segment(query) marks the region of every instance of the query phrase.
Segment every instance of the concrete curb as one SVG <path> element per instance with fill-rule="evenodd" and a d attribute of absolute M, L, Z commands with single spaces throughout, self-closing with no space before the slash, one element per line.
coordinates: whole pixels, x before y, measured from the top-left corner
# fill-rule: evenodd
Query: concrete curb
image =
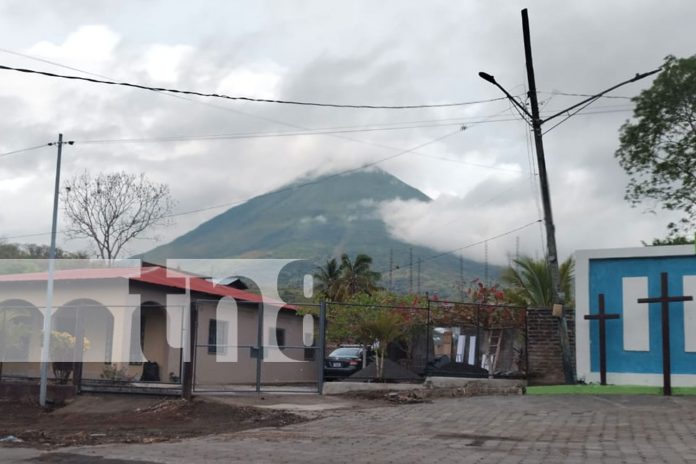
<path fill-rule="evenodd" d="M 328 382 L 324 384 L 323 395 L 338 395 L 356 392 L 382 392 L 386 393 L 393 392 L 418 392 L 422 394 L 427 392 L 429 396 L 440 396 L 434 391 L 443 390 L 447 391 L 456 390 L 458 394 L 453 396 L 491 395 L 512 394 L 523 394 L 527 384 L 526 380 L 510 379 L 490 379 L 468 378 L 438 377 L 427 377 L 422 384 L 375 383 L 357 382 Z"/>

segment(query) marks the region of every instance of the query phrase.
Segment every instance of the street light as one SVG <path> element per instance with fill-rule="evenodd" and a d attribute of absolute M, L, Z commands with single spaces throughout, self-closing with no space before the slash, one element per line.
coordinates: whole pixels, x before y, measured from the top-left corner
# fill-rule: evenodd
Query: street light
<path fill-rule="evenodd" d="M 512 96 L 507 90 L 496 81 L 494 76 L 490 74 L 483 72 L 479 72 L 478 75 L 483 79 L 499 88 L 513 104 L 515 104 L 531 121 L 532 116 L 529 112 L 523 105 L 519 103 L 517 99 Z"/>
<path fill-rule="evenodd" d="M 576 379 L 572 363 L 572 358 L 568 333 L 567 322 L 562 310 L 565 296 L 562 290 L 560 279 L 560 273 L 555 236 L 555 228 L 553 219 L 541 128 L 542 121 L 539 117 L 538 103 L 536 96 L 536 90 L 532 73 L 530 79 L 529 92 L 532 111 L 531 114 L 505 89 L 489 74 L 482 72 L 478 76 L 500 88 L 506 96 L 528 116 L 530 120 L 525 120 L 532 127 L 535 141 L 537 162 L 546 234 L 547 249 L 546 253 L 551 277 L 551 292 L 554 314 L 559 316 L 561 347 L 566 384 L 574 384 Z M 528 60 L 528 74 L 531 67 Z"/>

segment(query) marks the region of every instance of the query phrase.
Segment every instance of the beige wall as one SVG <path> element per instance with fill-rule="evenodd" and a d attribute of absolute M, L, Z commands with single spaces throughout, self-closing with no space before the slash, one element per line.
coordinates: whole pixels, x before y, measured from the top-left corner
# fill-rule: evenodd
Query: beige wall
<path fill-rule="evenodd" d="M 227 308 L 217 319 L 226 322 L 229 332 L 227 336 L 228 342 L 236 340 L 236 361 L 232 360 L 234 347 L 230 346 L 225 353 L 208 353 L 208 347 L 210 320 L 216 318 L 216 305 L 209 303 L 199 305 L 195 363 L 196 369 L 196 385 L 205 387 L 240 384 L 254 384 L 256 380 L 256 358 L 251 356 L 251 347 L 256 347 L 258 330 L 257 305 L 245 304 L 238 305 L 236 323 L 233 308 Z M 318 372 L 318 363 L 314 361 L 305 361 L 305 352 L 303 342 L 303 322 L 301 317 L 290 311 L 282 310 L 275 325 L 270 319 L 264 321 L 265 343 L 270 345 L 269 334 L 272 330 L 275 338 L 275 326 L 285 329 L 285 341 L 287 346 L 297 347 L 281 349 L 282 354 L 298 362 L 272 362 L 266 361 L 262 363 L 261 377 L 262 383 L 273 384 L 316 382 Z"/>
<path fill-rule="evenodd" d="M 169 381 L 170 372 L 180 377 L 181 351 L 182 340 L 187 337 L 183 328 L 185 312 L 179 307 L 172 308 L 180 311 L 165 312 L 164 307 L 181 291 L 173 288 L 159 287 L 135 282 L 131 284 L 125 279 L 106 279 L 72 282 L 56 281 L 53 306 L 57 308 L 76 301 L 89 302 L 90 307 L 78 310 L 84 326 L 84 336 L 90 341 L 90 348 L 84 352 L 83 378 L 100 379 L 109 351 L 113 359 L 130 359 L 132 330 L 138 336 L 138 331 L 131 328 L 134 311 L 140 304 L 158 304 L 157 308 L 146 307 L 142 310 L 145 323 L 143 354 L 147 360 L 158 362 L 161 381 Z M 209 321 L 216 318 L 217 301 L 198 302 L 197 346 L 194 357 L 197 385 L 254 384 L 256 380 L 256 359 L 251 356 L 251 347 L 257 346 L 257 304 L 239 303 L 235 317 L 233 305 L 223 305 L 219 319 L 228 322 L 228 342 L 236 344 L 237 359 L 232 363 L 233 346 L 218 355 L 207 352 Z M 275 344 L 275 325 L 284 329 L 286 347 L 279 352 L 288 362 L 278 362 L 271 349 L 267 348 L 261 373 L 263 383 L 274 384 L 316 382 L 319 367 L 317 362 L 306 361 L 303 340 L 303 319 L 292 311 L 281 310 L 275 324 L 269 315 L 275 311 L 267 311 L 263 328 L 264 344 L 269 347 Z M 0 309 L 6 301 L 18 299 L 34 305 L 37 312 L 43 313 L 46 302 L 46 282 L 4 283 L 0 282 Z M 4 364 L 3 375 L 12 375 L 38 377 L 39 363 L 19 362 Z M 41 317 L 38 313 L 32 332 L 32 359 L 40 359 Z M 129 375 L 140 378 L 142 366 L 125 364 Z M 60 309 L 53 309 L 53 315 L 60 314 Z M 112 336 L 106 335 L 109 329 L 113 330 Z"/>
<path fill-rule="evenodd" d="M 132 287 L 126 278 L 77 281 L 56 281 L 52 309 L 52 326 L 54 331 L 61 326 L 58 320 L 65 311 L 64 305 L 83 305 L 77 312 L 83 326 L 84 336 L 89 342 L 89 347 L 83 354 L 83 378 L 99 379 L 109 361 L 129 360 L 131 352 L 131 333 L 139 335 L 137 327 L 132 329 L 132 325 L 137 319 L 135 310 L 143 303 L 154 303 L 164 306 L 167 302 L 167 292 L 176 290 L 137 284 Z M 156 308 L 144 307 L 145 331 L 143 352 L 145 359 L 159 363 L 161 381 L 169 381 L 170 372 L 180 377 L 180 359 L 181 319 L 177 320 L 178 327 L 172 329 L 176 347 L 171 347 L 167 342 L 167 315 L 163 307 Z M 46 282 L 0 282 L 0 308 L 14 306 L 13 301 L 18 300 L 35 306 L 36 315 L 31 332 L 29 359 L 40 359 L 41 335 L 46 303 Z M 28 362 L 9 363 L 4 364 L 3 375 L 10 375 L 38 377 L 40 364 Z M 139 379 L 142 371 L 142 365 L 130 365 L 124 362 L 118 366 L 126 366 L 129 376 Z"/>

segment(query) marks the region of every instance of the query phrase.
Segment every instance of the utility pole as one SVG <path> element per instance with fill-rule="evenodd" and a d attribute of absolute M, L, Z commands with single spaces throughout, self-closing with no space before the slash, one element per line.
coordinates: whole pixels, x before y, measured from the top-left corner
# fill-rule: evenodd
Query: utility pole
<path fill-rule="evenodd" d="M 389 263 L 389 288 L 388 286 L 389 291 L 392 291 L 393 279 L 393 250 L 394 249 L 390 248 Z"/>
<path fill-rule="evenodd" d="M 43 322 L 43 341 L 41 355 L 39 402 L 42 407 L 46 407 L 47 395 L 47 388 L 48 366 L 50 361 L 51 318 L 53 296 L 56 248 L 57 224 L 60 182 L 61 163 L 62 155 L 62 146 L 65 144 L 73 145 L 73 141 L 63 142 L 63 134 L 59 134 L 58 141 L 49 143 L 48 146 L 57 145 L 57 163 L 55 180 L 52 223 L 51 238 L 51 242 L 49 254 L 49 264 L 47 284 L 47 290 L 46 305 Z"/>
<path fill-rule="evenodd" d="M 487 239 L 484 243 L 484 285 L 488 286 L 489 278 L 489 269 L 488 248 L 488 243 Z"/>
<path fill-rule="evenodd" d="M 519 260 L 520 254 L 520 237 L 518 236 L 516 236 L 515 253 L 515 259 L 518 260 Z"/>
<path fill-rule="evenodd" d="M 459 262 L 460 266 L 459 271 L 459 284 L 460 298 L 460 302 L 464 302 L 464 273 L 463 256 L 460 256 Z"/>
<path fill-rule="evenodd" d="M 522 9 L 522 15 L 523 35 L 531 112 L 523 105 L 489 74 L 484 72 L 479 72 L 480 77 L 499 88 L 515 106 L 524 120 L 532 127 L 534 136 L 541 191 L 547 242 L 547 258 L 551 276 L 553 306 L 554 314 L 559 315 L 559 327 L 564 370 L 566 383 L 575 383 L 575 371 L 572 365 L 572 356 L 568 337 L 567 322 L 563 309 L 564 295 L 561 288 L 560 275 L 550 197 L 544 152 L 543 141 L 542 124 L 563 115 L 568 116 L 550 129 L 554 128 L 604 95 L 622 86 L 642 79 L 658 72 L 661 68 L 644 73 L 638 73 L 633 77 L 589 97 L 548 117 L 541 119 L 539 112 L 531 48 L 531 44 L 527 9 Z"/>
<path fill-rule="evenodd" d="M 559 315 L 559 328 L 563 367 L 566 384 L 576 384 L 575 370 L 572 364 L 572 357 L 568 333 L 567 321 L 563 307 L 565 296 L 561 287 L 560 275 L 554 226 L 542 135 L 542 121 L 540 117 L 533 64 L 528 13 L 527 8 L 521 11 L 523 31 L 524 45 L 530 104 L 531 108 L 531 121 L 534 139 L 541 192 L 547 243 L 547 258 L 551 276 L 553 305 L 553 313 Z"/>
<path fill-rule="evenodd" d="M 413 295 L 413 253 L 412 246 L 409 251 L 409 293 Z"/>
<path fill-rule="evenodd" d="M 417 260 L 417 294 L 420 295 L 421 291 L 421 260 L 420 256 Z"/>

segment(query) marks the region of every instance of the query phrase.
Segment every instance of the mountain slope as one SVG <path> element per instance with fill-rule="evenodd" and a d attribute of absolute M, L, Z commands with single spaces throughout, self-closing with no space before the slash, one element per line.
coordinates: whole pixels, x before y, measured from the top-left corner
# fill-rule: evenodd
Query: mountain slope
<path fill-rule="evenodd" d="M 379 202 L 395 199 L 429 201 L 427 196 L 393 176 L 381 171 L 368 171 L 336 176 L 328 176 L 307 182 L 301 182 L 279 190 L 256 197 L 217 216 L 171 242 L 145 253 L 144 260 L 162 261 L 168 258 L 293 258 L 310 260 L 316 264 L 345 252 L 351 254 L 364 253 L 373 257 L 375 270 L 383 272 L 382 286 L 388 286 L 390 251 L 393 256 L 393 265 L 399 268 L 393 272 L 394 288 L 398 290 L 408 290 L 410 283 L 409 272 L 410 248 L 413 254 L 413 289 L 417 291 L 418 275 L 416 263 L 421 257 L 421 291 L 435 291 L 441 294 L 455 294 L 460 272 L 460 260 L 451 254 L 434 259 L 425 259 L 440 253 L 428 248 L 409 245 L 390 236 L 377 210 Z M 465 280 L 483 275 L 483 265 L 469 260 L 463 260 Z"/>

